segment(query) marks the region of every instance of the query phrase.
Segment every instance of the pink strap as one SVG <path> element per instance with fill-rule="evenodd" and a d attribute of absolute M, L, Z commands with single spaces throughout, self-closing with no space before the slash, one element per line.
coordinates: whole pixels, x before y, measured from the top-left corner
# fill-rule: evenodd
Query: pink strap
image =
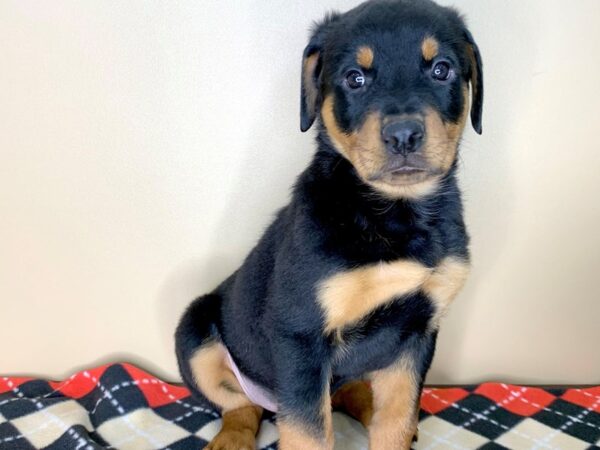
<path fill-rule="evenodd" d="M 251 402 L 262 407 L 266 410 L 273 412 L 277 412 L 277 402 L 272 392 L 259 385 L 242 374 L 227 349 L 227 359 L 230 367 L 236 377 L 242 388 L 242 389 Z"/>

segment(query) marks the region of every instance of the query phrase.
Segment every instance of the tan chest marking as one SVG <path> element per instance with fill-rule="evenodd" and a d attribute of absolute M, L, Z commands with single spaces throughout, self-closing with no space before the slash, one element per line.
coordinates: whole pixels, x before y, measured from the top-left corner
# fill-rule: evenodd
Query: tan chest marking
<path fill-rule="evenodd" d="M 463 259 L 455 257 L 446 257 L 435 269 L 431 275 L 423 285 L 423 291 L 435 305 L 436 309 L 434 316 L 430 322 L 430 327 L 436 330 L 439 326 L 439 322 L 456 296 L 462 288 L 468 276 L 470 269 L 468 262 Z"/>
<path fill-rule="evenodd" d="M 325 332 L 328 333 L 358 321 L 377 308 L 396 298 L 409 294 L 418 290 L 429 277 L 432 270 L 419 263 L 406 259 L 393 262 L 381 263 L 355 269 L 337 274 L 323 281 L 318 289 L 318 300 L 324 312 L 325 320 Z"/>

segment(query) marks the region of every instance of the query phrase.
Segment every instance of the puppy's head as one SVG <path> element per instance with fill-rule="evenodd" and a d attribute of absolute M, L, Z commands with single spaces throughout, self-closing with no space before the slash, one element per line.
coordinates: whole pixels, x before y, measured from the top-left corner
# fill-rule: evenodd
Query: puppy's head
<path fill-rule="evenodd" d="M 472 126 L 481 134 L 483 83 L 481 59 L 478 48 L 457 12 L 452 9 L 441 7 L 429 0 L 372 0 L 344 14 L 331 14 L 318 26 L 303 54 L 301 104 L 301 129 L 306 132 L 316 119 L 320 118 L 321 132 L 334 148 L 352 164 L 361 180 L 390 198 L 414 198 L 434 192 L 438 183 L 454 164 L 460 139 L 470 108 Z M 472 99 L 469 105 L 469 85 Z"/>

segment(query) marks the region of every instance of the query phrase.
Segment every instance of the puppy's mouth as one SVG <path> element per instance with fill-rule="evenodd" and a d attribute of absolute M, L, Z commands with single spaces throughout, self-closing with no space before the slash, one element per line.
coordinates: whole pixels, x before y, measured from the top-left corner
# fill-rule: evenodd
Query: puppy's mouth
<path fill-rule="evenodd" d="M 418 174 L 422 174 L 428 171 L 423 168 L 406 165 L 388 172 L 393 177 L 400 177 L 413 176 Z"/>
<path fill-rule="evenodd" d="M 422 164 L 404 159 L 402 160 L 389 163 L 368 178 L 368 181 L 375 183 L 384 183 L 392 185 L 409 185 L 421 182 L 428 178 L 431 174 L 430 169 Z"/>

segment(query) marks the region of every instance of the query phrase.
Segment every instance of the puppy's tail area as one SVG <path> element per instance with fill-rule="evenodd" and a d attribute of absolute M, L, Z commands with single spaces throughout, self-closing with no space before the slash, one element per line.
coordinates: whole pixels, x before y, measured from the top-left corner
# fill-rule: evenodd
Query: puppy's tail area
<path fill-rule="evenodd" d="M 220 319 L 221 297 L 217 294 L 209 294 L 198 298 L 191 303 L 182 316 L 175 333 L 175 340 L 176 354 L 180 372 L 185 383 L 189 386 L 193 385 L 192 381 L 193 377 L 190 370 L 189 361 L 198 348 L 209 343 L 219 339 L 217 328 L 217 324 Z"/>

